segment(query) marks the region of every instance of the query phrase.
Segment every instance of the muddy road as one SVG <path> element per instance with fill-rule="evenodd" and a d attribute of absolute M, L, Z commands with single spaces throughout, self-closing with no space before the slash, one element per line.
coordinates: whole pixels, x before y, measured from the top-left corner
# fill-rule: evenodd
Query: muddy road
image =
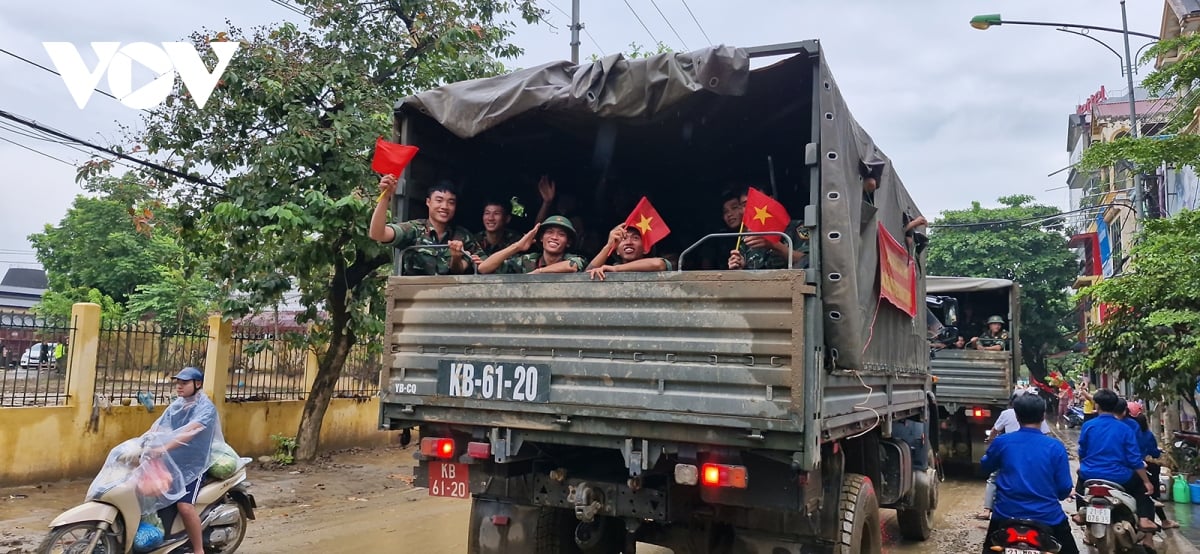
<path fill-rule="evenodd" d="M 385 448 L 340 452 L 311 465 L 279 468 L 250 467 L 250 478 L 259 508 L 240 553 L 263 554 L 282 552 L 318 552 L 363 554 L 377 552 L 420 552 L 428 554 L 460 554 L 466 551 L 466 528 L 470 502 L 429 496 L 426 490 L 411 487 L 412 449 Z M 893 511 L 883 511 L 886 553 L 934 553 L 978 551 L 987 522 L 975 520 L 984 486 L 981 480 L 954 476 L 942 484 L 934 538 L 924 543 L 910 543 L 900 539 Z M 31 553 L 46 532 L 46 526 L 58 513 L 80 502 L 87 488 L 86 479 L 24 487 L 0 489 L 0 554 Z M 670 550 L 645 545 L 638 553 L 665 554 Z"/>

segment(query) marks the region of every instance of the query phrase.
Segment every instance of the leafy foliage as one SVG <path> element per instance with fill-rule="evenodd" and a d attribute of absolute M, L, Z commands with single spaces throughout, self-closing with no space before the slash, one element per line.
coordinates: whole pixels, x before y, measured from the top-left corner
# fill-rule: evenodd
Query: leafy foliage
<path fill-rule="evenodd" d="M 1079 165 L 1083 169 L 1094 169 L 1112 166 L 1121 160 L 1127 160 L 1143 167 L 1155 167 L 1165 164 L 1200 167 L 1200 136 L 1178 133 L 1192 122 L 1194 109 L 1200 105 L 1200 95 L 1187 95 L 1176 100 L 1185 104 L 1173 110 L 1174 119 L 1167 122 L 1164 135 L 1156 137 L 1120 138 L 1111 142 L 1092 145 L 1084 152 Z M 1142 82 L 1142 86 L 1155 95 L 1177 91 L 1191 90 L 1200 85 L 1200 57 L 1193 55 L 1200 50 L 1200 35 L 1191 34 L 1159 42 L 1150 47 L 1140 62 L 1144 64 L 1162 54 L 1179 56 L 1177 60 L 1150 73 Z"/>
<path fill-rule="evenodd" d="M 1106 305 L 1104 321 L 1093 329 L 1088 348 L 1091 360 L 1098 368 L 1127 380 L 1152 397 L 1180 397 L 1190 402 L 1200 368 L 1200 212 L 1184 211 L 1171 218 L 1146 220 L 1142 231 L 1131 251 L 1132 270 L 1117 278 L 1105 280 L 1081 292 L 1093 301 Z"/>
<path fill-rule="evenodd" d="M 1016 195 L 999 198 L 1000 208 L 984 208 L 976 201 L 969 210 L 945 210 L 933 225 L 927 258 L 930 274 L 1009 279 L 1021 285 L 1020 330 L 1022 358 L 1035 377 L 1043 381 L 1046 374 L 1046 355 L 1060 351 L 1070 345 L 1066 337 L 1069 330 L 1065 324 L 1073 310 L 1067 290 L 1077 272 L 1075 257 L 1067 245 L 1067 238 L 1056 226 L 1057 208 L 1032 204 L 1032 196 Z"/>
<path fill-rule="evenodd" d="M 219 278 L 224 313 L 236 317 L 279 302 L 285 292 L 298 288 L 305 311 L 300 320 L 317 322 L 311 344 L 319 353 L 319 369 L 297 433 L 297 459 L 315 457 L 322 419 L 351 347 L 361 339 L 381 334 L 383 269 L 390 261 L 390 251 L 369 239 L 366 232 L 378 177 L 368 168 L 372 147 L 377 136 L 390 135 L 392 105 L 403 96 L 448 82 L 492 75 L 504 70 L 499 60 L 516 56 L 521 50 L 505 41 L 515 29 L 506 14 L 515 11 L 531 23 L 542 13 L 531 0 L 297 0 L 311 19 L 308 29 L 285 23 L 244 32 L 238 28 L 194 33 L 192 40 L 213 64 L 209 41 L 239 41 L 240 47 L 203 110 L 197 108 L 182 88 L 144 119 L 145 130 L 130 137 L 162 162 L 193 177 L 190 183 L 147 173 L 145 186 L 172 195 L 181 215 L 182 239 L 190 251 L 211 262 L 210 272 Z"/>

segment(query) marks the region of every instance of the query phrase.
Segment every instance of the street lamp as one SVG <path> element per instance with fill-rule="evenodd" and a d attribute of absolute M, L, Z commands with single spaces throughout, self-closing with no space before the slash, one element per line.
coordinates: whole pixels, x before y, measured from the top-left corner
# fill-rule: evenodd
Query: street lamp
<path fill-rule="evenodd" d="M 1056 27 L 1062 30 L 1073 28 L 1119 33 L 1123 35 L 1125 52 L 1124 61 L 1124 72 L 1127 79 L 1128 91 L 1128 102 L 1130 114 L 1130 134 L 1134 139 L 1140 135 L 1136 118 L 1136 104 L 1134 88 L 1132 65 L 1132 57 L 1129 41 L 1130 34 L 1158 41 L 1160 37 L 1151 34 L 1129 31 L 1127 17 L 1125 0 L 1121 0 L 1122 25 L 1120 29 L 1072 23 L 1061 23 L 1034 21 L 1018 21 L 1004 20 L 1000 14 L 988 14 L 978 15 L 970 19 L 971 27 L 981 30 L 986 30 L 994 26 L 1007 25 L 1020 25 Z M 1140 230 L 1141 224 L 1141 212 L 1140 205 L 1141 197 L 1140 184 L 1134 186 L 1134 200 L 1135 230 Z"/>

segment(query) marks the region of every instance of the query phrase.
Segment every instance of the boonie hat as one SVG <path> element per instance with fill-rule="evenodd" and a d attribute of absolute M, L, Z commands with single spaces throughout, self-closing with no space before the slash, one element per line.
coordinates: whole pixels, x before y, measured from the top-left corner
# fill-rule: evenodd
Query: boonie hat
<path fill-rule="evenodd" d="M 546 218 L 541 225 L 543 229 L 547 227 L 554 226 L 560 227 L 566 231 L 570 239 L 574 241 L 576 237 L 576 232 L 570 220 L 560 215 L 554 215 Z"/>
<path fill-rule="evenodd" d="M 187 381 L 204 381 L 204 375 L 202 371 L 194 367 L 185 367 L 176 375 L 175 375 L 173 379 Z"/>

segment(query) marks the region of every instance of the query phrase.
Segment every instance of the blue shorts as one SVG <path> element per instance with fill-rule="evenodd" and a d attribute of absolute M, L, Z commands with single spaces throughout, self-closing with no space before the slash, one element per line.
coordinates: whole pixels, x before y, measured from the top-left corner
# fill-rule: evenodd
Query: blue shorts
<path fill-rule="evenodd" d="M 199 494 L 203 477 L 201 477 L 190 483 L 185 487 L 185 491 L 183 496 L 177 500 L 177 502 L 195 505 L 198 499 Z"/>

